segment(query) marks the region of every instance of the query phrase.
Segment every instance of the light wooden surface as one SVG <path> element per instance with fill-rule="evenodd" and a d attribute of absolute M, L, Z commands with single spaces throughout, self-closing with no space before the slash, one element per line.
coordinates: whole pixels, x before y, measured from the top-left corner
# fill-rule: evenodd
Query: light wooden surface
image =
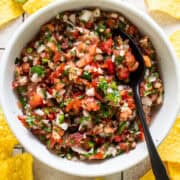
<path fill-rule="evenodd" d="M 94 178 L 83 178 L 71 176 L 55 170 L 48 167 L 37 160 L 35 158 L 34 163 L 34 170 L 35 180 L 90 180 Z M 105 177 L 102 177 L 106 180 L 137 180 L 150 168 L 150 164 L 148 158 L 140 163 L 129 169 L 123 172 L 113 175 Z M 0 59 L 2 58 L 3 52 L 4 52 L 8 42 L 10 41 L 13 34 L 16 33 L 16 29 L 29 17 L 26 15 L 24 15 L 19 18 L 11 23 L 6 27 L 2 29 L 0 29 Z M 158 13 L 159 14 L 151 14 L 151 15 L 156 22 L 161 26 L 167 35 L 171 34 L 173 32 L 178 29 L 180 29 L 180 21 L 174 19 L 167 15 L 162 14 Z M 123 1 L 131 4 L 140 10 L 145 12 L 148 13 L 148 11 L 144 3 L 144 0 L 121 0 Z M 14 151 L 15 154 L 23 152 L 22 148 L 17 147 Z"/>

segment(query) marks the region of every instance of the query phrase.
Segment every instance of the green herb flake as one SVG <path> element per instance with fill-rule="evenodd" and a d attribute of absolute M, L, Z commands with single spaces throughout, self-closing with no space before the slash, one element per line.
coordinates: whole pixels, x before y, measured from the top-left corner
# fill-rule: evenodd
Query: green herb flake
<path fill-rule="evenodd" d="M 107 81 L 103 78 L 101 78 L 98 86 L 103 92 L 107 92 L 106 91 L 108 87 Z"/>
<path fill-rule="evenodd" d="M 35 73 L 39 76 L 43 76 L 45 73 L 45 71 L 43 67 L 39 65 L 35 65 L 37 66 L 33 66 L 31 69 L 31 73 Z"/>
<path fill-rule="evenodd" d="M 31 128 L 34 124 L 35 118 L 31 116 L 28 116 L 27 120 L 26 118 L 26 121 Z"/>
<path fill-rule="evenodd" d="M 117 86 L 115 81 L 112 81 L 110 84 L 110 88 L 115 89 L 117 89 Z"/>
<path fill-rule="evenodd" d="M 46 58 L 42 58 L 42 64 L 47 64 L 49 61 L 50 60 Z"/>
<path fill-rule="evenodd" d="M 119 91 L 115 90 L 111 91 L 113 92 L 107 94 L 106 96 L 106 100 L 111 102 L 116 105 L 120 102 L 120 95 Z"/>
<path fill-rule="evenodd" d="M 94 148 L 94 144 L 95 146 L 94 142 L 90 141 L 89 140 L 88 145 L 92 148 Z"/>
<path fill-rule="evenodd" d="M 117 56 L 115 59 L 115 63 L 117 64 L 121 64 L 124 58 L 124 56 Z"/>
<path fill-rule="evenodd" d="M 118 130 L 118 134 L 121 134 L 127 126 L 127 123 L 125 122 L 120 122 Z"/>
<path fill-rule="evenodd" d="M 97 28 L 97 32 L 101 33 L 105 31 L 106 30 L 106 26 L 103 24 L 99 24 Z"/>
<path fill-rule="evenodd" d="M 26 49 L 27 53 L 32 53 L 33 51 L 33 49 L 32 48 L 28 48 Z"/>
<path fill-rule="evenodd" d="M 86 71 L 84 71 L 82 77 L 83 78 L 89 81 L 91 81 L 92 78 L 90 73 Z"/>
<path fill-rule="evenodd" d="M 58 118 L 59 123 L 62 124 L 64 121 L 64 117 L 65 119 L 64 114 L 60 114 Z"/>

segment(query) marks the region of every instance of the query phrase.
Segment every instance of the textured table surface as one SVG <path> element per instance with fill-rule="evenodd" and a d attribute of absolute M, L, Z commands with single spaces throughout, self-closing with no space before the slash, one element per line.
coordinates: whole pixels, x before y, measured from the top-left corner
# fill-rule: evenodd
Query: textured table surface
<path fill-rule="evenodd" d="M 34 163 L 34 170 L 35 180 L 90 180 L 94 178 L 83 178 L 71 176 L 55 170 L 48 167 L 37 160 L 35 158 Z M 150 164 L 148 159 L 147 159 L 142 162 L 131 168 L 123 172 L 113 175 L 105 177 L 103 178 L 106 180 L 137 180 L 150 168 Z M 16 32 L 14 31 L 29 17 L 26 15 L 24 15 L 19 18 L 11 23 L 6 27 L 2 29 L 0 29 L 0 60 L 1 60 L 3 52 L 5 51 L 8 41 L 10 41 L 12 34 Z M 167 35 L 171 34 L 173 32 L 178 29 L 180 29 L 180 21 L 174 19 L 167 15 L 162 14 L 158 13 L 159 14 L 150 14 L 153 18 L 163 29 Z M 144 0 L 121 0 L 127 3 L 131 4 L 137 8 L 141 11 L 148 13 L 147 9 L 144 3 Z M 14 151 L 14 153 L 20 153 L 24 150 L 20 147 L 16 147 Z"/>

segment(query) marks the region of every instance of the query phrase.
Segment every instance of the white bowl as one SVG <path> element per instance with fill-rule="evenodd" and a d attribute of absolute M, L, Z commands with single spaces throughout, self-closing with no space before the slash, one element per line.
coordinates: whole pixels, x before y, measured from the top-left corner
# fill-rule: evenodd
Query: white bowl
<path fill-rule="evenodd" d="M 61 0 L 50 5 L 28 18 L 28 20 L 22 25 L 11 39 L 0 65 L 0 91 L 2 107 L 8 122 L 12 130 L 22 145 L 32 154 L 38 159 L 51 167 L 70 174 L 82 176 L 101 176 L 111 174 L 120 171 L 122 171 L 136 164 L 142 160 L 148 155 L 145 143 L 139 143 L 136 148 L 136 149 L 122 155 L 110 159 L 95 163 L 90 163 L 78 161 L 76 162 L 63 159 L 49 152 L 44 145 L 39 142 L 20 122 L 17 117 L 21 112 L 17 105 L 17 99 L 11 87 L 11 83 L 13 79 L 14 63 L 14 59 L 19 55 L 21 50 L 26 44 L 38 31 L 40 26 L 49 20 L 61 11 L 87 7 L 100 7 L 100 8 L 118 11 L 125 15 L 130 20 L 145 34 L 151 38 L 159 58 L 159 64 L 164 84 L 165 94 L 164 103 L 154 118 L 153 122 L 151 125 L 150 130 L 156 146 L 164 139 L 173 124 L 179 109 L 180 103 L 180 77 L 178 71 L 178 62 L 174 52 L 167 38 L 155 22 L 147 15 L 132 7 L 128 4 L 119 0 Z"/>

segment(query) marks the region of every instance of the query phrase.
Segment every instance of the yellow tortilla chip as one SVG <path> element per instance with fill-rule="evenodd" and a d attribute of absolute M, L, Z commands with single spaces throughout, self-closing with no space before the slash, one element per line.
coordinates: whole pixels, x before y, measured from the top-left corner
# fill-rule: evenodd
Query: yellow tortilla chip
<path fill-rule="evenodd" d="M 149 170 L 144 176 L 139 179 L 142 180 L 155 180 L 155 178 L 153 174 L 152 170 Z"/>
<path fill-rule="evenodd" d="M 180 180 L 180 164 L 176 163 L 167 163 L 167 166 L 170 179 L 175 180 Z"/>
<path fill-rule="evenodd" d="M 0 27 L 10 21 L 20 16 L 23 12 L 23 11 L 20 5 L 14 1 L 12 0 L 0 0 Z"/>
<path fill-rule="evenodd" d="M 0 161 L 4 160 L 8 158 L 12 155 L 14 144 L 15 146 L 15 142 L 12 140 L 7 140 L 9 141 L 2 139 L 0 139 Z"/>
<path fill-rule="evenodd" d="M 9 128 L 7 123 L 6 122 L 5 118 L 1 109 L 0 110 L 0 139 L 4 141 L 11 141 L 15 144 L 13 145 L 18 144 L 18 142 L 16 138 L 14 136 Z"/>
<path fill-rule="evenodd" d="M 28 0 L 23 6 L 24 11 L 30 14 L 34 13 L 41 8 L 47 5 L 52 2 L 54 1 L 52 0 L 37 0 L 39 1 L 35 0 Z"/>
<path fill-rule="evenodd" d="M 163 12 L 170 15 L 171 16 L 175 18 L 176 18 L 180 19 L 180 0 L 145 0 L 147 4 L 150 11 L 158 11 Z"/>
<path fill-rule="evenodd" d="M 32 166 L 33 160 L 32 156 L 30 154 L 26 153 L 18 155 L 17 155 L 12 158 L 9 159 L 1 162 L 0 165 L 0 180 L 33 180 Z"/>
<path fill-rule="evenodd" d="M 174 125 L 169 134 L 162 144 L 159 146 L 159 150 L 161 157 L 163 161 L 172 162 L 180 163 L 180 118 L 179 116 L 176 120 L 176 121 Z"/>
<path fill-rule="evenodd" d="M 180 30 L 177 31 L 170 35 L 170 40 L 173 45 L 173 46 L 175 49 L 177 53 L 177 55 L 180 61 Z M 179 10 L 180 12 L 180 9 Z"/>

